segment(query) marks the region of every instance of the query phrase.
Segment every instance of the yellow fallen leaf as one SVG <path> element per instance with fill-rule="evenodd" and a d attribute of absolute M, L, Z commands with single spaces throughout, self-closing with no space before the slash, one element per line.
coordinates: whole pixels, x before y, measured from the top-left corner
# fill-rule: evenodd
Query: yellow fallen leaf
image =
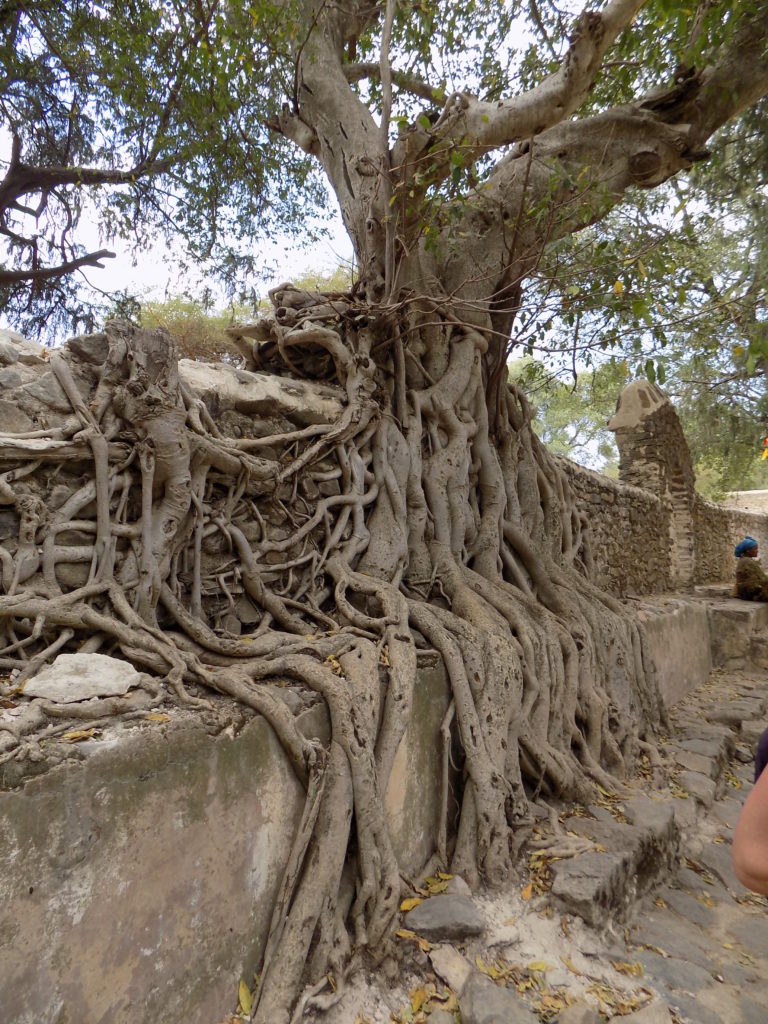
<path fill-rule="evenodd" d="M 580 972 L 569 958 L 562 956 L 560 958 L 562 962 L 570 972 L 577 976 L 581 976 L 582 972 Z"/>
<path fill-rule="evenodd" d="M 406 898 L 401 902 L 400 907 L 401 912 L 406 912 L 423 903 L 423 899 L 420 897 Z"/>
<path fill-rule="evenodd" d="M 447 881 L 451 880 L 454 876 L 451 874 L 438 871 L 437 876 L 439 879 Z"/>
<path fill-rule="evenodd" d="M 415 932 L 408 929 L 401 929 L 396 932 L 397 937 L 405 939 L 416 940 L 418 937 Z"/>
<path fill-rule="evenodd" d="M 544 961 L 532 961 L 527 966 L 528 971 L 545 972 L 553 969 L 554 965 Z"/>
<path fill-rule="evenodd" d="M 532 898 L 533 892 L 533 883 L 529 883 L 528 885 L 524 887 L 521 893 L 521 897 L 524 901 L 528 901 Z"/>
<path fill-rule="evenodd" d="M 419 988 L 411 992 L 411 1008 L 414 1013 L 418 1013 L 426 1002 L 429 994 L 427 992 L 424 988 Z"/>
<path fill-rule="evenodd" d="M 238 997 L 240 1006 L 245 1014 L 251 1015 L 252 1002 L 251 993 L 246 982 L 241 977 L 238 987 Z"/>
<path fill-rule="evenodd" d="M 631 976 L 639 977 L 643 975 L 643 965 L 639 962 L 633 962 L 611 961 L 612 965 L 619 973 Z"/>
<path fill-rule="evenodd" d="M 159 712 L 154 712 L 146 715 L 146 721 L 165 722 L 170 721 L 170 717 L 167 713 Z"/>
<path fill-rule="evenodd" d="M 65 733 L 62 738 L 72 743 L 79 742 L 92 738 L 97 734 L 98 730 L 94 728 L 84 730 L 76 730 Z"/>
<path fill-rule="evenodd" d="M 564 1009 L 566 1005 L 564 999 L 558 996 L 554 996 L 549 994 L 544 994 L 539 1001 L 540 1008 L 549 1011 L 556 1011 L 558 1012 Z"/>

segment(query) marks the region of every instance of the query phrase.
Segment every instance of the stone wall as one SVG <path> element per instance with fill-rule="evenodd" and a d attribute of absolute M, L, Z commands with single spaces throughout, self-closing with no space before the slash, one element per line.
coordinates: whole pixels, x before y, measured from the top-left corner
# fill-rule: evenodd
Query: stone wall
<path fill-rule="evenodd" d="M 761 514 L 722 506 L 708 501 L 697 494 L 694 501 L 693 516 L 696 551 L 696 583 L 714 582 L 733 579 L 734 573 L 734 547 L 746 534 L 754 537 L 759 543 L 764 564 L 768 549 L 768 516 Z"/>
<path fill-rule="evenodd" d="M 684 591 L 698 584 L 731 581 L 734 575 L 733 548 L 747 534 L 758 540 L 764 556 L 768 554 L 768 515 L 761 512 L 768 492 L 757 492 L 754 502 L 747 492 L 738 492 L 727 506 L 707 501 L 696 493 L 694 472 L 688 446 L 674 407 L 658 386 L 636 380 L 622 394 L 609 427 L 615 432 L 620 454 L 619 482 L 562 459 L 578 504 L 586 536 L 591 540 L 592 558 L 582 557 L 590 577 L 600 586 L 617 595 L 639 596 L 668 591 Z"/>
<path fill-rule="evenodd" d="M 221 698 L 215 714 L 171 709 L 169 721 L 114 721 L 85 742 L 47 741 L 44 760 L 0 763 L 0 1020 L 5 1024 L 212 1024 L 236 1006 L 239 978 L 251 984 L 261 959 L 278 888 L 304 805 L 304 791 L 268 722 Z M 443 755 L 441 724 L 451 700 L 446 675 L 434 655 L 419 658 L 412 716 L 397 754 L 385 800 L 394 850 L 403 875 L 416 875 L 433 852 L 440 811 Z M 317 704 L 298 715 L 297 724 L 307 734 L 328 741 L 325 708 Z"/>
<path fill-rule="evenodd" d="M 660 498 L 646 490 L 616 481 L 562 458 L 561 464 L 567 473 L 571 486 L 580 508 L 583 524 L 592 552 L 591 576 L 601 587 L 619 596 L 650 594 L 670 589 L 669 508 Z"/>

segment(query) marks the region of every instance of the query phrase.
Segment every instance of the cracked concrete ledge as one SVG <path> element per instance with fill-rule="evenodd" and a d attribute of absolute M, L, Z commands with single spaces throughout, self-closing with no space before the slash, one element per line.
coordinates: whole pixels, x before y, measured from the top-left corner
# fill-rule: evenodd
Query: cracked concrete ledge
<path fill-rule="evenodd" d="M 0 769 L 0 1021 L 7 1024 L 210 1024 L 235 1002 L 239 977 L 251 980 L 261 956 L 281 875 L 303 806 L 303 791 L 269 724 L 222 699 L 213 713 L 171 708 L 126 722 L 116 719 L 93 738 L 75 744 L 37 737 L 43 761 L 6 762 Z M 441 760 L 440 725 L 448 705 L 448 689 L 441 665 L 424 663 L 420 668 L 411 726 L 398 752 L 386 800 L 395 848 L 405 870 L 417 871 L 432 852 L 432 836 L 436 833 Z M 326 725 L 321 705 L 303 712 L 306 730 L 321 736 Z"/>

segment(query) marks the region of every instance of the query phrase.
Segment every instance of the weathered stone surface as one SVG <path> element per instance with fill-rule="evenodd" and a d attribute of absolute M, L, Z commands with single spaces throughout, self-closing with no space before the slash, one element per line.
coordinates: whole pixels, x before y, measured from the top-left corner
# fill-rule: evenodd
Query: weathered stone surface
<path fill-rule="evenodd" d="M 13 361 L 36 364 L 41 361 L 45 351 L 41 345 L 36 342 L 27 339 L 17 332 L 9 329 L 0 329 L 0 345 L 5 353 L 12 353 Z"/>
<path fill-rule="evenodd" d="M 684 769 L 704 775 L 713 780 L 717 778 L 720 772 L 719 766 L 717 760 L 705 757 L 705 756 L 688 751 L 682 750 L 678 750 L 675 755 L 675 761 L 677 765 Z"/>
<path fill-rule="evenodd" d="M 429 939 L 458 939 L 481 935 L 485 928 L 485 921 L 481 912 L 469 897 L 459 895 L 440 894 L 431 897 L 405 915 L 405 923 L 407 928 Z"/>
<path fill-rule="evenodd" d="M 711 809 L 711 814 L 715 820 L 727 828 L 734 828 L 741 810 L 741 804 L 732 798 L 727 798 L 720 801 L 716 802 Z"/>
<path fill-rule="evenodd" d="M 106 333 L 99 333 L 79 335 L 67 340 L 66 348 L 73 352 L 78 358 L 93 365 L 100 365 L 104 363 L 109 353 L 109 343 Z"/>
<path fill-rule="evenodd" d="M 473 969 L 468 960 L 451 945 L 441 945 L 432 949 L 429 954 L 429 958 L 436 974 L 459 996 L 462 992 Z"/>
<path fill-rule="evenodd" d="M 179 371 L 182 378 L 213 410 L 233 409 L 246 414 L 284 415 L 293 422 L 304 425 L 330 423 L 338 419 L 344 409 L 344 392 L 336 386 L 316 384 L 309 382 L 279 378 L 273 375 L 242 370 L 223 364 L 206 364 L 184 359 L 179 361 Z"/>
<path fill-rule="evenodd" d="M 683 750 L 699 754 L 709 759 L 720 761 L 723 765 L 727 762 L 729 750 L 728 749 L 728 744 L 719 738 L 712 739 L 704 738 L 689 738 L 679 742 L 679 748 Z"/>
<path fill-rule="evenodd" d="M 670 1004 L 686 1024 L 727 1024 L 718 1014 L 701 1003 L 700 999 L 695 996 L 688 996 L 681 992 L 676 992 L 670 995 Z"/>
<path fill-rule="evenodd" d="M 731 846 L 727 844 L 710 843 L 702 851 L 697 859 L 732 891 L 742 895 L 748 891 L 738 880 L 733 869 Z"/>
<path fill-rule="evenodd" d="M 655 1002 L 622 1018 L 622 1024 L 672 1024 L 672 1017 L 668 1007 L 664 1004 L 660 1002 Z"/>
<path fill-rule="evenodd" d="M 644 624 L 647 646 L 655 667 L 657 680 L 665 705 L 670 708 L 691 691 L 705 682 L 712 669 L 712 661 L 708 615 L 704 605 L 682 600 L 666 600 L 660 608 L 651 606 L 652 598 L 646 598 L 640 611 L 640 617 Z"/>
<path fill-rule="evenodd" d="M 677 796 L 672 803 L 676 823 L 679 828 L 687 828 L 691 826 L 696 822 L 698 815 L 698 809 L 696 801 L 692 797 L 684 798 Z"/>
<path fill-rule="evenodd" d="M 392 766 L 385 798 L 385 805 L 391 837 L 401 870 L 407 873 L 415 872 L 433 855 L 440 816 L 440 799 L 442 769 L 440 728 L 451 698 L 450 689 L 443 663 L 436 660 L 432 662 L 420 659 L 412 701 L 412 712 Z M 453 879 L 458 889 L 462 880 Z"/>
<path fill-rule="evenodd" d="M 652 977 L 659 980 L 670 989 L 674 991 L 695 994 L 713 982 L 712 974 L 707 970 L 695 964 L 661 956 L 649 950 L 642 950 L 637 953 L 637 958 L 643 965 L 645 972 Z"/>
<path fill-rule="evenodd" d="M 562 1011 L 557 1019 L 557 1024 L 600 1024 L 600 1018 L 596 1012 L 588 1005 L 582 1002 L 577 1002 L 567 1007 Z"/>
<path fill-rule="evenodd" d="M 768 1005 L 763 1005 L 759 1004 L 747 996 L 742 996 L 740 1007 L 742 1015 L 742 1024 L 764 1024 L 768 1019 Z"/>
<path fill-rule="evenodd" d="M 744 720 L 748 720 L 764 714 L 766 701 L 758 699 L 742 698 L 731 701 L 723 705 L 718 705 L 707 710 L 705 714 L 707 721 L 714 723 L 720 723 L 728 725 L 740 725 Z"/>
<path fill-rule="evenodd" d="M 60 654 L 50 666 L 44 669 L 24 685 L 24 694 L 28 697 L 39 697 L 61 703 L 72 703 L 96 697 L 126 694 L 130 688 L 138 686 L 142 676 L 129 662 L 99 654 Z"/>
<path fill-rule="evenodd" d="M 587 853 L 571 860 L 557 862 L 552 865 L 553 883 L 551 892 L 566 909 L 581 916 L 588 924 L 603 925 L 609 916 L 621 917 L 634 899 L 634 883 L 631 871 L 631 858 L 628 854 L 612 853 Z"/>
<path fill-rule="evenodd" d="M 728 932 L 748 951 L 761 951 L 768 954 L 768 919 L 761 915 L 752 915 L 738 919 L 728 925 Z"/>
<path fill-rule="evenodd" d="M 6 400 L 0 400 L 0 433 L 24 433 L 34 429 L 34 422 L 30 416 L 13 403 Z"/>
<path fill-rule="evenodd" d="M 687 771 L 682 771 L 677 778 L 678 783 L 692 796 L 701 804 L 707 808 L 711 807 L 714 801 L 716 793 L 716 789 L 715 784 L 712 780 L 697 772 Z"/>
<path fill-rule="evenodd" d="M 654 799 L 642 795 L 624 803 L 625 815 L 630 823 L 661 836 L 669 834 L 674 828 L 675 813 L 673 803 L 667 799 Z"/>
<path fill-rule="evenodd" d="M 440 1009 L 431 1011 L 429 1018 L 430 1024 L 455 1024 L 455 1018 L 453 1013 Z"/>
<path fill-rule="evenodd" d="M 680 890 L 666 888 L 659 893 L 669 907 L 682 918 L 700 928 L 709 928 L 713 926 L 715 917 L 712 909 L 694 897 Z"/>
<path fill-rule="evenodd" d="M 457 875 L 448 880 L 446 888 L 446 893 L 459 894 L 469 896 L 471 895 L 471 890 L 468 884 L 462 877 Z"/>
<path fill-rule="evenodd" d="M 251 978 L 259 962 L 279 882 L 304 802 L 304 794 L 275 735 L 262 719 L 252 718 L 234 738 L 224 732 L 214 739 L 200 715 L 189 713 L 161 726 L 151 723 L 119 730 L 111 739 L 89 745 L 88 755 L 82 763 L 66 763 L 12 791 L 0 791 L 0 1017 L 4 1024 L 108 1021 L 112 1024 L 184 1024 L 222 1020 L 241 976 Z"/>
<path fill-rule="evenodd" d="M 710 938 L 698 928 L 683 921 L 668 912 L 658 911 L 654 907 L 654 911 L 641 913 L 638 922 L 631 932 L 630 939 L 632 944 L 639 947 L 648 946 L 661 951 L 668 957 L 682 962 L 694 964 L 711 973 L 714 969 L 713 959 L 720 951 L 720 945 Z"/>
<path fill-rule="evenodd" d="M 538 1019 L 525 1005 L 514 990 L 498 987 L 486 977 L 474 972 L 468 981 L 460 1000 L 461 1024 L 538 1024 Z"/>

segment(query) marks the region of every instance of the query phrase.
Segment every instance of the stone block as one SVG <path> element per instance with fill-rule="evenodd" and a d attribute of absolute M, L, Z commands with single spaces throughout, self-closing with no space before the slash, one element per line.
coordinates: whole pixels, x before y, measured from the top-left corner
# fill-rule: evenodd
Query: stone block
<path fill-rule="evenodd" d="M 459 939 L 481 935 L 485 929 L 485 920 L 482 913 L 469 897 L 456 894 L 439 894 L 429 898 L 405 914 L 405 927 L 428 939 L 439 941 Z"/>
<path fill-rule="evenodd" d="M 654 664 L 656 677 L 665 705 L 670 708 L 693 690 L 705 682 L 712 669 L 710 626 L 706 607 L 692 600 L 646 597 L 639 614 L 644 627 L 648 649 Z"/>
<path fill-rule="evenodd" d="M 697 772 L 689 771 L 682 771 L 677 777 L 677 782 L 684 789 L 699 803 L 706 808 L 711 807 L 715 799 L 716 789 L 715 783 L 709 778 Z"/>
<path fill-rule="evenodd" d="M 121 727 L 100 743 L 90 743 L 81 763 L 66 762 L 14 790 L 0 792 L 0 966 L 3 1024 L 55 1021 L 108 1021 L 112 1024 L 181 1024 L 190 1020 L 219 1020 L 232 1001 L 240 975 L 250 979 L 259 961 L 283 867 L 303 805 L 304 792 L 270 726 L 254 717 L 236 737 L 210 735 L 199 715 L 189 714 L 168 723 Z"/>
<path fill-rule="evenodd" d="M 298 424 L 304 425 L 330 423 L 339 419 L 345 404 L 344 390 L 336 386 L 280 378 L 270 374 L 247 371 L 223 364 L 206 364 L 182 358 L 179 362 L 179 372 L 182 379 L 215 411 L 231 409 L 247 414 L 281 415 Z"/>
<path fill-rule="evenodd" d="M 468 981 L 460 1000 L 461 1024 L 538 1024 L 538 1018 L 526 1007 L 514 989 L 500 988 L 487 978 L 475 972 Z"/>

